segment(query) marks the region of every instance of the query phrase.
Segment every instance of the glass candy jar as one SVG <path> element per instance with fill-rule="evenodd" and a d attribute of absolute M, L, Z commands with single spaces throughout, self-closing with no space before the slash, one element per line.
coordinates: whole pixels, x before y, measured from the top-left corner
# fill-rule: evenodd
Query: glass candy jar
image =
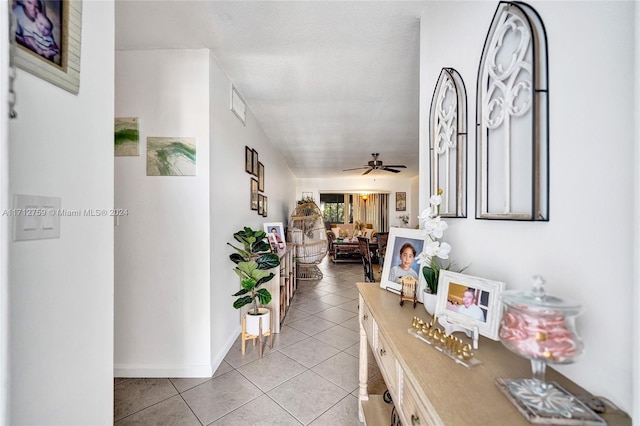
<path fill-rule="evenodd" d="M 537 414 L 549 417 L 573 418 L 576 413 L 584 411 L 583 405 L 555 383 L 546 382 L 545 373 L 547 364 L 566 364 L 574 362 L 583 352 L 584 345 L 575 328 L 575 318 L 583 311 L 579 304 L 546 294 L 542 277 L 533 276 L 533 291 L 508 290 L 503 293 L 504 312 L 499 331 L 499 337 L 504 346 L 513 352 L 531 361 L 532 379 L 500 379 L 508 389 L 512 396 Z"/>

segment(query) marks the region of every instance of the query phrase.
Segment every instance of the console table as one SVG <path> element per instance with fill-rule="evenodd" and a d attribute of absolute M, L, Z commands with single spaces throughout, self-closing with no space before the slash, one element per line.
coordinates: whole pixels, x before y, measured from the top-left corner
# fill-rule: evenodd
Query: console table
<path fill-rule="evenodd" d="M 531 425 L 499 390 L 495 383 L 495 378 L 531 378 L 531 370 L 529 361 L 510 352 L 499 343 L 481 336 L 475 357 L 483 364 L 470 368 L 459 365 L 442 353 L 408 333 L 414 316 L 427 320 L 429 316 L 421 306 L 414 309 L 411 305 L 399 306 L 399 295 L 381 289 L 377 283 L 358 283 L 360 336 L 359 361 L 359 418 L 367 425 L 389 425 L 392 406 L 384 402 L 381 395 L 369 395 L 367 389 L 369 344 L 392 398 L 403 425 L 489 425 L 496 426 Z M 586 391 L 553 369 L 547 367 L 547 379 L 558 383 L 574 395 L 587 394 Z M 631 425 L 631 418 L 620 411 L 600 415 L 611 425 Z"/>

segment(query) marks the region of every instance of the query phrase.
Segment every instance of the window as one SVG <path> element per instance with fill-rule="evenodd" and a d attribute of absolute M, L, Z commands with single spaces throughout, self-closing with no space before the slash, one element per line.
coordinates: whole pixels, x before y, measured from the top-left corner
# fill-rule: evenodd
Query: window
<path fill-rule="evenodd" d="M 341 224 L 345 223 L 344 219 L 345 211 L 345 198 L 344 194 L 320 194 L 320 208 L 323 213 L 324 221 L 326 225 L 334 224 Z"/>

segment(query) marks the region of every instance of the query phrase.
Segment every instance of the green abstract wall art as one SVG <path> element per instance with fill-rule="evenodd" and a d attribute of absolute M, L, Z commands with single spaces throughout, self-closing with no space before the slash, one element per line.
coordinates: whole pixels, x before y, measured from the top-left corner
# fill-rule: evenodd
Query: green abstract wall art
<path fill-rule="evenodd" d="M 147 176 L 196 176 L 196 138 L 167 137 L 147 137 Z"/>
<path fill-rule="evenodd" d="M 114 152 L 115 156 L 139 156 L 139 130 L 138 125 L 139 121 L 138 118 L 115 118 L 114 140 L 115 150 Z"/>

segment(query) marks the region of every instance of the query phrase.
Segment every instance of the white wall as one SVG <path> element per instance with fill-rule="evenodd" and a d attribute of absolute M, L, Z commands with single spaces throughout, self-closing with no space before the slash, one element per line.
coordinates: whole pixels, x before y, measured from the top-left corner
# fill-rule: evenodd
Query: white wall
<path fill-rule="evenodd" d="M 634 75 L 636 76 L 635 81 L 635 90 L 634 121 L 635 125 L 634 148 L 633 156 L 634 162 L 634 200 L 633 217 L 636 218 L 640 217 L 640 76 L 640 34 L 640 6 L 636 1 L 635 6 L 635 66 Z M 632 397 L 635 396 L 635 402 L 640 398 L 640 310 L 634 308 L 632 324 L 634 324 L 633 335 L 631 342 L 633 356 L 632 360 L 633 372 L 632 376 L 633 384 Z M 632 306 L 640 306 L 640 266 L 639 262 L 633 262 L 633 270 L 634 294 L 632 300 Z M 633 232 L 634 244 L 632 259 L 640 259 L 640 221 L 634 220 L 632 228 Z M 632 418 L 636 419 L 636 424 L 640 424 L 640 404 L 636 403 L 631 411 Z"/>
<path fill-rule="evenodd" d="M 398 216 L 405 214 L 410 214 L 410 221 L 407 227 L 414 227 L 418 224 L 417 217 L 417 203 L 418 199 L 413 197 L 416 191 L 415 184 L 415 178 L 400 179 L 396 177 L 392 178 L 374 174 L 375 172 L 368 175 L 352 177 L 338 178 L 305 178 L 296 180 L 296 200 L 301 199 L 303 192 L 312 192 L 315 200 L 319 205 L 319 194 L 337 192 L 351 193 L 380 192 L 389 194 L 389 202 L 390 210 L 389 212 L 390 226 L 401 226 L 401 222 Z M 396 192 L 406 192 L 406 211 L 396 211 L 395 206 Z"/>
<path fill-rule="evenodd" d="M 240 314 L 232 306 L 240 282 L 228 257 L 232 251 L 225 243 L 233 240 L 233 233 L 245 226 L 262 229 L 262 222 L 286 221 L 290 213 L 288 206 L 294 204 L 293 177 L 283 158 L 273 147 L 248 108 L 244 126 L 229 109 L 231 82 L 208 50 L 155 50 L 151 51 L 120 51 L 116 53 L 116 117 L 140 117 L 141 157 L 116 157 L 116 205 L 130 210 L 116 229 L 116 260 L 115 359 L 117 376 L 156 377 L 204 377 L 212 375 L 239 334 Z M 146 136 L 181 136 L 197 138 L 197 177 L 147 177 L 145 156 Z M 262 217 L 250 209 L 250 175 L 245 172 L 245 146 L 256 149 L 265 169 L 265 194 L 268 198 L 268 217 Z"/>
<path fill-rule="evenodd" d="M 634 86 L 633 57 L 634 23 L 633 2 L 543 2 L 529 2 L 539 12 L 546 27 L 549 51 L 550 144 L 550 221 L 545 223 L 475 220 L 475 134 L 469 135 L 469 219 L 450 220 L 446 239 L 453 245 L 452 258 L 459 264 L 472 264 L 466 273 L 506 282 L 508 288 L 529 289 L 531 275 L 540 274 L 546 279 L 548 293 L 578 301 L 584 305 L 584 313 L 578 320 L 578 329 L 585 341 L 586 353 L 577 363 L 557 368 L 592 393 L 609 398 L 630 414 L 639 397 L 632 395 L 632 363 L 629 337 L 638 333 L 637 324 L 633 324 L 632 305 L 629 295 L 633 293 L 634 237 L 629 228 L 639 220 L 633 209 L 637 195 L 629 184 L 634 176 L 634 133 Z M 497 4 L 492 2 L 436 2 L 428 4 L 421 21 L 421 108 L 427 105 L 441 68 L 448 65 L 457 69 L 465 81 L 469 105 L 475 105 L 477 68 L 486 34 Z M 421 139 L 422 158 L 428 151 L 428 140 Z M 422 164 L 421 182 L 428 177 L 428 166 Z M 428 132 L 428 122 L 422 121 L 421 134 Z M 470 114 L 469 128 L 473 128 L 473 110 Z M 419 202 L 426 204 L 426 197 Z"/>
<path fill-rule="evenodd" d="M 210 310 L 209 301 L 209 124 L 209 51 L 204 50 L 187 50 L 120 51 L 116 53 L 115 117 L 139 117 L 140 156 L 115 157 L 115 205 L 128 211 L 115 229 L 115 371 L 116 377 L 202 377 L 211 375 L 209 339 Z M 196 139 L 196 176 L 146 176 L 146 144 L 148 136 L 192 137 Z"/>
<path fill-rule="evenodd" d="M 239 290 L 239 278 L 233 271 L 234 265 L 228 257 L 233 251 L 226 242 L 235 242 L 232 234 L 246 226 L 262 230 L 264 222 L 282 222 L 286 226 L 295 202 L 295 186 L 292 174 L 281 155 L 274 148 L 249 108 L 245 127 L 229 109 L 231 82 L 212 55 L 210 62 L 211 176 L 210 184 L 211 194 L 211 212 L 210 223 L 211 231 L 211 346 L 212 364 L 215 371 L 240 331 L 240 313 L 232 307 L 234 299 L 230 296 Z M 265 169 L 265 194 L 268 198 L 268 217 L 262 217 L 250 209 L 250 185 L 251 175 L 245 172 L 245 145 L 256 150 Z"/>
<path fill-rule="evenodd" d="M 3 216 L 0 220 L 0 424 L 7 424 L 9 417 L 9 363 L 8 359 L 9 349 L 9 301 L 8 297 L 9 291 L 9 242 L 11 237 L 9 231 L 10 219 Z M 4 210 L 10 208 L 9 195 L 9 107 L 8 83 L 9 79 L 9 43 L 7 37 L 1 37 L 0 42 L 0 169 L 0 208 Z M 0 9 L 0 22 L 4 23 L 8 22 L 8 8 L 4 7 Z"/>
<path fill-rule="evenodd" d="M 10 287 L 9 348 L 11 381 L 10 394 L 10 425 L 104 425 L 113 423 L 113 219 L 109 217 L 62 217 L 60 239 L 13 242 L 10 246 Z M 64 209 L 110 209 L 113 205 L 113 128 L 114 2 L 83 2 L 80 93 L 76 96 L 18 69 L 16 83 L 18 119 L 10 121 L 10 193 L 61 197 Z"/>

